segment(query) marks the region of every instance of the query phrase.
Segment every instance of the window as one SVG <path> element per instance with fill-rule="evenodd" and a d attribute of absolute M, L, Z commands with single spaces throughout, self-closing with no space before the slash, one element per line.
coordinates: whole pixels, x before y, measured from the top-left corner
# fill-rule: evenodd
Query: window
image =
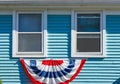
<path fill-rule="evenodd" d="M 76 44 L 77 48 L 77 52 L 100 52 L 100 14 L 77 14 L 77 46 Z"/>
<path fill-rule="evenodd" d="M 40 14 L 19 14 L 18 17 L 19 18 L 18 25 L 18 52 L 42 52 L 42 28 L 41 24 L 42 20 L 41 22 L 42 15 Z"/>
<path fill-rule="evenodd" d="M 103 53 L 103 41 L 102 43 L 103 36 L 102 27 L 101 29 L 102 25 L 101 27 L 102 21 L 101 14 L 99 13 L 77 13 L 76 16 L 76 23 L 75 27 L 76 25 L 75 31 L 76 32 L 72 33 L 72 39 L 75 39 L 72 42 L 72 57 L 86 57 L 86 56 L 90 57 L 94 57 L 96 55 L 101 56 Z"/>
<path fill-rule="evenodd" d="M 43 16 L 42 13 L 32 13 L 26 12 L 28 13 L 21 13 L 21 12 L 17 14 L 17 22 L 16 20 L 17 24 L 16 22 L 17 25 L 15 27 L 17 28 L 15 28 L 16 30 L 14 36 L 13 40 L 14 38 L 15 40 L 13 41 L 16 41 L 16 45 L 13 46 L 16 47 L 16 50 L 15 49 L 14 47 L 14 50 L 13 52 L 15 56 L 13 57 L 33 57 L 31 56 L 36 57 L 40 57 L 40 55 L 43 55 L 43 50 L 44 42 L 43 44 L 44 39 L 43 36 L 44 38 L 43 27 L 43 18 L 42 20 Z M 15 37 L 16 34 L 16 39 Z M 16 52 L 14 52 L 15 50 Z"/>

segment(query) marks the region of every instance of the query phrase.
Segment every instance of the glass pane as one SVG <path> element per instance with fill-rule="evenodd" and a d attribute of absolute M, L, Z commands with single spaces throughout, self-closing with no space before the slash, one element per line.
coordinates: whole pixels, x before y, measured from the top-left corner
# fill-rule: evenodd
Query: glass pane
<path fill-rule="evenodd" d="M 19 32 L 41 32 L 41 21 L 42 23 L 41 18 L 41 14 L 19 14 Z"/>
<path fill-rule="evenodd" d="M 41 52 L 42 50 L 42 35 L 40 34 L 19 34 L 18 41 L 19 39 L 18 46 L 18 51 L 21 52 Z"/>
<path fill-rule="evenodd" d="M 91 34 L 84 35 L 82 34 L 83 35 L 79 34 L 77 36 L 77 52 L 100 52 L 100 35 L 98 34 L 89 35 Z"/>
<path fill-rule="evenodd" d="M 77 17 L 77 32 L 100 32 L 100 14 L 78 14 Z"/>

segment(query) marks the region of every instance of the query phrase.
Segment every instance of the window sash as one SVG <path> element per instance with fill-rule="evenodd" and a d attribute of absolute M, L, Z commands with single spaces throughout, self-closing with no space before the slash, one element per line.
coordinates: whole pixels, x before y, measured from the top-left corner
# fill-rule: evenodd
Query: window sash
<path fill-rule="evenodd" d="M 30 54 L 34 54 L 32 55 L 37 54 L 35 55 L 39 54 L 43 54 L 43 45 L 44 47 L 43 38 L 44 36 L 42 35 L 44 34 L 43 31 L 43 13 L 35 12 L 36 13 L 30 12 L 18 12 L 17 17 L 17 50 L 16 54 L 20 54 L 21 56 L 21 54 L 25 55 L 26 53 L 26 55 Z M 19 47 L 18 46 L 19 42 L 18 44 L 19 40 L 18 42 L 19 38 L 18 40 L 19 34 L 40 34 L 41 36 L 42 42 L 41 40 L 42 44 L 41 42 L 42 49 L 41 47 L 42 51 L 38 52 L 19 52 L 18 49 Z M 41 31 L 39 32 L 20 32 L 19 29 L 19 14 L 40 14 L 41 16 Z"/>
<path fill-rule="evenodd" d="M 19 27 L 18 32 L 37 32 L 37 31 L 41 32 L 42 28 L 42 14 L 32 13 L 19 13 L 18 16 L 19 19 L 18 22 L 19 23 L 18 26 Z M 23 17 L 20 17 L 21 16 Z M 26 19 L 26 17 L 27 17 L 27 18 Z M 32 22 L 31 23 L 31 21 L 32 21 Z M 21 28 L 21 29 L 20 30 L 20 28 Z M 30 29 L 29 30 L 29 28 L 30 28 Z"/>
<path fill-rule="evenodd" d="M 27 35 L 28 39 L 30 34 L 31 37 L 31 35 L 35 36 L 33 35 L 39 35 L 39 37 L 41 37 L 41 38 L 37 38 L 38 39 L 40 39 L 40 43 L 39 48 L 40 46 L 40 52 L 42 52 L 42 40 L 42 34 L 40 33 L 31 33 L 33 34 L 29 33 L 18 33 L 18 44 L 19 44 L 20 40 L 19 42 L 20 36 L 19 38 L 20 34 L 22 36 L 23 35 Z M 23 51 L 24 52 L 39 52 L 37 51 Z M 18 51 L 19 52 L 21 52 L 23 52 L 21 51 L 19 51 L 19 48 Z M 35 39 L 34 37 L 33 39 Z M 35 45 L 34 43 L 33 45 Z M 24 37 L 23 36 L 23 38 L 24 38 Z M 30 40 L 30 39 L 29 38 L 29 40 Z M 33 42 L 34 42 L 34 41 L 33 40 Z M 22 44 L 21 43 L 21 45 L 22 45 Z M 19 46 L 19 45 L 18 45 L 18 46 Z"/>
<path fill-rule="evenodd" d="M 102 43 L 102 29 L 101 28 L 102 26 L 101 26 L 102 19 L 101 19 L 101 14 L 99 13 L 100 14 L 100 17 L 79 17 L 77 16 L 78 14 L 82 14 L 82 13 L 76 13 L 76 54 L 102 54 L 102 45 L 103 43 Z M 88 35 L 88 34 L 99 34 L 100 35 L 100 52 L 77 52 L 77 36 L 78 34 L 81 34 L 81 35 Z M 79 18 L 100 18 L 100 31 L 99 32 L 81 32 L 81 31 L 78 32 L 77 29 L 78 28 L 77 19 L 79 19 Z M 83 14 L 94 14 L 94 13 L 83 13 Z M 95 13 L 96 14 L 96 13 Z"/>
<path fill-rule="evenodd" d="M 76 47 L 76 52 L 78 52 L 78 53 L 86 53 L 87 52 L 87 53 L 92 53 L 95 52 L 96 53 L 96 52 L 99 53 L 101 51 L 100 45 L 101 45 L 101 39 L 100 39 L 100 34 L 77 34 L 77 36 L 76 36 L 76 45 L 78 46 Z M 78 44 L 78 41 L 83 40 L 80 42 L 81 44 Z M 97 43 L 94 43 L 94 44 L 97 45 L 95 46 L 93 45 L 93 42 L 97 42 Z M 82 51 L 81 49 L 83 49 Z M 89 49 L 90 51 L 88 51 Z M 83 41 L 85 41 L 83 42 Z M 85 44 L 85 43 L 87 43 Z M 90 44 L 92 44 L 90 45 Z M 83 47 L 83 46 L 85 46 Z M 90 46 L 88 47 L 88 46 Z M 96 46 L 98 46 L 96 47 Z M 89 48 L 90 47 L 90 49 Z M 88 41 L 89 41 L 89 42 Z M 81 42 L 82 42 L 82 43 Z M 82 44 L 82 45 L 81 45 Z M 81 47 L 80 46 L 81 46 Z M 97 49 L 97 50 L 96 50 Z"/>
<path fill-rule="evenodd" d="M 100 30 L 100 23 L 97 22 L 100 22 L 101 18 L 100 19 L 100 14 L 97 13 L 93 14 L 89 14 L 83 13 L 85 14 L 77 14 L 77 32 L 99 32 Z M 93 16 L 96 15 L 97 14 L 97 16 Z M 86 16 L 87 15 L 89 16 Z M 96 24 L 97 24 L 97 25 L 96 26 Z M 81 28 L 80 29 L 80 27 L 81 27 Z"/>

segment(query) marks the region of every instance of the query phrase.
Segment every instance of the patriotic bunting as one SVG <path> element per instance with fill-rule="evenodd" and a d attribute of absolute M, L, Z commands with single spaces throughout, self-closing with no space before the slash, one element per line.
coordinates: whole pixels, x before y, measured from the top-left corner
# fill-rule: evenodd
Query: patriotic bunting
<path fill-rule="evenodd" d="M 82 59 L 83 60 L 68 59 L 70 60 L 42 60 L 44 61 L 38 60 L 27 60 L 21 59 L 20 61 L 25 72 L 30 79 L 33 83 L 34 84 L 69 84 L 69 82 L 70 82 L 78 75 L 84 64 L 86 60 Z"/>

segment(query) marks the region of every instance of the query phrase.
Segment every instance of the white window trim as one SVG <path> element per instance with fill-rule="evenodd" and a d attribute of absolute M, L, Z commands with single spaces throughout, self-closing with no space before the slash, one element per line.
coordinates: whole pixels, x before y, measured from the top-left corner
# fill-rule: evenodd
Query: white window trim
<path fill-rule="evenodd" d="M 47 34 L 46 30 L 47 26 L 47 22 L 46 24 L 47 20 L 47 12 L 45 11 L 39 11 L 41 12 L 37 11 L 39 12 L 33 11 L 26 11 L 28 12 L 24 11 L 17 11 L 19 12 L 13 11 L 13 35 L 12 40 L 13 38 L 12 45 L 12 51 L 13 57 L 31 57 L 29 58 L 36 57 L 46 57 L 46 51 L 47 51 L 45 46 L 47 45 L 46 41 L 47 39 L 46 34 Z M 42 52 L 18 52 L 18 14 L 27 14 L 25 13 L 29 14 L 27 13 L 32 14 L 42 14 L 42 32 L 38 32 L 41 33 L 42 33 Z M 23 31 L 22 33 L 24 33 Z"/>
<path fill-rule="evenodd" d="M 87 58 L 91 57 L 89 58 L 95 57 L 99 58 L 103 57 L 101 58 L 105 57 L 106 53 L 105 54 L 106 50 L 106 43 L 105 45 L 106 41 L 106 20 L 105 11 L 103 11 L 97 12 L 99 11 L 95 12 L 97 11 L 85 12 L 86 11 L 82 12 L 83 11 L 79 12 L 77 10 L 77 12 L 73 10 L 71 12 L 71 18 L 72 16 L 71 21 L 71 57 L 76 57 Z M 100 23 L 101 21 L 100 25 L 101 37 L 101 42 L 102 40 L 101 45 L 101 52 L 92 52 L 78 53 L 76 51 L 76 37 L 77 23 L 77 14 L 83 14 L 81 13 L 86 14 L 99 13 L 100 15 L 100 21 L 101 19 Z M 81 33 L 83 33 L 82 31 Z M 89 31 L 88 33 L 90 33 Z"/>

